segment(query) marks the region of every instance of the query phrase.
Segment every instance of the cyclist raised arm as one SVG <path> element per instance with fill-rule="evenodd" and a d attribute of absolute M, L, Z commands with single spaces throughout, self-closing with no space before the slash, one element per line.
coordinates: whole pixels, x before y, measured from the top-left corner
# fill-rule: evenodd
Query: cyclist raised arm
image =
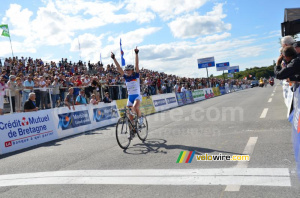
<path fill-rule="evenodd" d="M 121 75 L 122 77 L 124 74 L 124 72 L 117 60 L 115 59 L 115 55 L 112 51 L 111 53 L 111 57 L 113 60 L 116 66 L 118 71 Z"/>
<path fill-rule="evenodd" d="M 136 55 L 135 58 L 135 69 L 136 73 L 139 73 L 139 59 L 138 55 L 139 51 L 137 48 L 137 46 L 135 50 L 134 50 Z"/>

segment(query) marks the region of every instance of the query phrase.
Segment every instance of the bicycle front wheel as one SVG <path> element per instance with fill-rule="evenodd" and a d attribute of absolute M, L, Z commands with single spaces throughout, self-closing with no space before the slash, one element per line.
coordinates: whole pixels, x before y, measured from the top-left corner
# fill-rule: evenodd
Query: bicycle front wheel
<path fill-rule="evenodd" d="M 146 117 L 147 116 L 142 116 L 143 120 L 143 123 L 140 127 L 138 123 L 137 125 L 138 129 L 137 132 L 138 130 L 137 134 L 138 136 L 141 141 L 145 141 L 148 135 L 148 123 Z"/>
<path fill-rule="evenodd" d="M 116 126 L 116 138 L 119 146 L 123 149 L 127 149 L 129 146 L 131 141 L 130 132 L 129 123 L 126 118 L 120 118 L 117 123 Z"/>

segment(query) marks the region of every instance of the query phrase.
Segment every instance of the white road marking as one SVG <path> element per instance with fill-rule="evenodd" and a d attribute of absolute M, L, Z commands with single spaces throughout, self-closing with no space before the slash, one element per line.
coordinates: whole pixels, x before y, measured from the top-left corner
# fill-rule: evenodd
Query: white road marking
<path fill-rule="evenodd" d="M 268 108 L 265 108 L 262 113 L 260 117 L 261 118 L 265 118 L 267 114 L 268 110 Z"/>
<path fill-rule="evenodd" d="M 256 144 L 258 137 L 250 137 L 245 148 L 243 152 L 244 155 L 250 155 L 250 161 L 251 159 L 251 155 L 253 154 L 254 148 Z M 238 161 L 238 163 L 236 167 L 237 168 L 247 168 L 247 167 L 249 163 L 249 161 Z"/>
<path fill-rule="evenodd" d="M 272 98 L 269 98 L 268 103 L 272 102 Z"/>
<path fill-rule="evenodd" d="M 47 172 L 4 175 L 0 176 L 0 186 L 4 187 L 9 186 L 40 185 L 89 184 L 133 185 L 227 185 L 268 186 L 273 186 L 290 187 L 291 185 L 289 170 L 286 168 L 229 168 L 227 169 L 164 169 L 134 170 L 89 170 L 67 171 Z"/>
<path fill-rule="evenodd" d="M 243 152 L 244 155 L 249 155 L 251 161 L 251 156 L 254 150 L 255 145 L 257 141 L 258 137 L 250 137 L 246 146 Z M 227 187 L 226 185 L 225 191 L 239 191 L 241 186 L 239 185 L 228 185 Z M 242 168 L 247 169 L 249 162 L 250 161 L 239 161 L 235 168 Z"/>
<path fill-rule="evenodd" d="M 274 96 L 274 93 L 272 93 L 271 96 Z"/>

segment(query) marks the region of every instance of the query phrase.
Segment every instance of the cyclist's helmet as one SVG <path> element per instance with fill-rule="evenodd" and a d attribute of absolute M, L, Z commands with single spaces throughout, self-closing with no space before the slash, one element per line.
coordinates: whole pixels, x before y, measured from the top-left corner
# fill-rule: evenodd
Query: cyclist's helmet
<path fill-rule="evenodd" d="M 125 71 L 132 70 L 134 70 L 134 66 L 132 65 L 128 65 L 125 67 Z"/>

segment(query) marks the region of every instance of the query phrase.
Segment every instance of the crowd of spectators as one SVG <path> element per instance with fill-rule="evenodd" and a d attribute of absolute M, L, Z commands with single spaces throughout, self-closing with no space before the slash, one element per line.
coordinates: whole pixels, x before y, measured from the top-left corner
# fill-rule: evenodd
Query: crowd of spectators
<path fill-rule="evenodd" d="M 109 64 L 105 67 L 101 62 L 93 63 L 87 63 L 80 61 L 76 63 L 63 59 L 57 63 L 56 61 L 45 62 L 41 59 L 11 57 L 0 61 L 0 114 L 2 114 L 4 95 L 11 96 L 11 100 L 13 112 L 19 112 L 24 111 L 24 104 L 28 101 L 30 96 L 35 98 L 35 109 L 46 109 L 64 106 L 75 109 L 75 105 L 97 104 L 100 102 L 110 102 L 113 100 L 123 99 L 127 98 L 127 93 L 124 79 L 117 71 L 115 65 Z M 247 82 L 239 80 L 225 80 L 214 78 L 190 78 L 178 76 L 150 70 L 142 68 L 140 71 L 141 89 L 143 96 L 185 91 L 211 87 L 225 86 L 225 84 L 239 86 Z"/>

